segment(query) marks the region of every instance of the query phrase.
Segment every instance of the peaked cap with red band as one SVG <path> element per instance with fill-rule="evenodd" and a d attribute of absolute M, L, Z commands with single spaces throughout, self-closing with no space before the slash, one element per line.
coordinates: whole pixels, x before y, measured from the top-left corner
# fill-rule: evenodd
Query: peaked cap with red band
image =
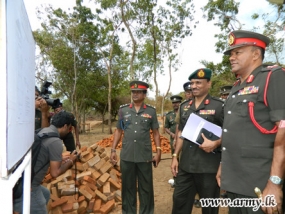
<path fill-rule="evenodd" d="M 130 89 L 133 90 L 146 90 L 150 87 L 149 86 L 147 83 L 140 81 L 133 81 L 131 82 L 130 83 Z"/>
<path fill-rule="evenodd" d="M 226 55 L 230 55 L 231 51 L 233 49 L 245 46 L 257 46 L 263 48 L 265 51 L 265 49 L 268 45 L 270 43 L 270 39 L 267 37 L 261 34 L 253 32 L 241 30 L 238 30 L 231 32 L 229 35 L 228 41 L 229 47 L 224 53 Z"/>

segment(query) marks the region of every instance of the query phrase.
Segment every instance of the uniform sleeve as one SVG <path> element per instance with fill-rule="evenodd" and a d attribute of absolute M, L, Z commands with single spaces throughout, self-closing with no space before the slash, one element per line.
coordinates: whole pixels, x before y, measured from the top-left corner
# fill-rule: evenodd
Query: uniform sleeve
<path fill-rule="evenodd" d="M 48 148 L 49 156 L 49 160 L 52 161 L 62 161 L 62 157 L 63 147 L 62 142 L 59 138 L 55 138 L 55 139 L 54 143 L 50 143 Z"/>
<path fill-rule="evenodd" d="M 156 110 L 154 110 L 152 116 L 152 123 L 151 128 L 152 130 L 160 128 L 159 127 L 159 125 L 157 117 Z"/>
<path fill-rule="evenodd" d="M 165 118 L 165 122 L 164 127 L 166 128 L 170 128 L 168 116 L 166 114 Z"/>
<path fill-rule="evenodd" d="M 285 88 L 285 70 L 279 69 L 280 70 L 273 71 L 272 75 L 271 75 L 268 87 L 267 94 L 267 98 L 270 118 L 272 122 L 277 122 L 285 119 L 285 92 L 284 94 Z"/>
<path fill-rule="evenodd" d="M 121 124 L 123 120 L 122 121 L 123 115 L 121 107 L 118 112 L 118 121 L 116 127 L 116 128 L 121 129 L 122 129 L 121 126 L 122 128 Z"/>

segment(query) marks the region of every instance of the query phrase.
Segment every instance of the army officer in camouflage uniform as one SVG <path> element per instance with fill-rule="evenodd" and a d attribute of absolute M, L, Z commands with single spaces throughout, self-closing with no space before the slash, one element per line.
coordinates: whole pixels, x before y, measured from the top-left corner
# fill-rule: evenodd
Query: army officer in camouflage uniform
<path fill-rule="evenodd" d="M 117 128 L 114 135 L 114 139 L 111 151 L 111 155 L 110 159 L 113 164 L 116 164 L 117 160 L 116 150 L 115 149 L 124 131 L 124 134 L 120 156 L 120 167 L 122 175 L 122 214 L 137 214 L 137 188 L 138 186 L 139 204 L 139 213 L 144 214 L 152 214 L 154 211 L 154 203 L 153 180 L 152 167 L 153 163 L 157 167 L 160 161 L 161 153 L 159 127 L 155 108 L 143 103 L 149 86 L 147 83 L 140 81 L 132 81 L 130 85 L 133 103 L 121 106 L 119 110 Z M 152 130 L 154 141 L 156 145 L 156 155 L 152 157 L 152 146 L 150 136 L 150 130 Z"/>
<path fill-rule="evenodd" d="M 237 198 L 257 198 L 254 190 L 257 186 L 262 192 L 263 197 L 273 195 L 278 205 L 272 207 L 272 204 L 262 209 L 267 213 L 283 213 L 282 208 L 282 199 L 283 195 L 282 190 L 285 168 L 285 98 L 284 94 L 285 88 L 285 70 L 280 67 L 270 68 L 262 64 L 266 47 L 270 42 L 269 38 L 261 34 L 248 31 L 238 30 L 229 34 L 229 49 L 224 53 L 231 56 L 229 57 L 233 73 L 239 76 L 239 80 L 234 85 L 225 104 L 225 118 L 222 136 L 222 160 L 219 172 L 217 175 L 218 182 L 221 182 L 221 188 L 227 191 L 228 197 L 233 200 Z M 261 209 L 255 212 L 249 207 L 230 207 L 230 213 L 252 213 L 259 214 L 263 213 Z"/>
<path fill-rule="evenodd" d="M 179 138 L 173 156 L 171 167 L 172 173 L 176 178 L 176 184 L 173 196 L 173 203 L 172 214 L 187 214 L 191 213 L 193 205 L 195 194 L 199 193 L 200 199 L 205 198 L 219 198 L 220 192 L 216 179 L 216 170 L 218 169 L 220 162 L 221 154 L 217 152 L 213 152 L 220 144 L 221 140 L 212 141 L 203 136 L 204 140 L 203 144 L 199 146 L 196 144 L 186 139 Z M 210 80 L 212 72 L 210 69 L 204 68 L 193 72 L 189 77 L 194 98 L 184 102 L 180 105 L 180 119 L 178 136 L 180 136 L 191 113 L 196 114 L 205 119 L 221 127 L 223 123 L 223 102 L 218 98 L 214 98 L 208 94 L 211 84 Z M 218 207 L 202 207 L 202 214 L 218 214 Z M 182 148 L 182 153 L 180 157 L 179 166 L 178 165 L 177 156 Z"/>
<path fill-rule="evenodd" d="M 170 139 L 171 153 L 172 155 L 174 153 L 173 142 L 175 138 L 176 123 L 175 120 L 177 112 L 178 112 L 179 106 L 182 100 L 182 97 L 178 95 L 175 95 L 170 97 L 171 101 L 172 101 L 173 111 L 171 111 L 166 114 L 165 123 L 165 129 L 166 133 L 170 135 Z"/>

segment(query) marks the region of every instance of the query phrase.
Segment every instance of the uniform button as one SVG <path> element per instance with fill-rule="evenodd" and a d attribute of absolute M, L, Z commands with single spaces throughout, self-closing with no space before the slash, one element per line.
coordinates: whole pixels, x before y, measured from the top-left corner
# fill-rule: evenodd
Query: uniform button
<path fill-rule="evenodd" d="M 222 147 L 222 150 L 225 151 L 226 151 L 226 147 Z"/>
<path fill-rule="evenodd" d="M 244 102 L 244 103 L 248 101 L 246 99 L 242 101 Z"/>
<path fill-rule="evenodd" d="M 231 114 L 231 111 L 228 111 L 228 114 Z"/>
<path fill-rule="evenodd" d="M 227 132 L 227 129 L 222 130 L 225 132 Z"/>
<path fill-rule="evenodd" d="M 136 140 L 133 141 L 136 142 Z"/>
<path fill-rule="evenodd" d="M 135 115 L 138 116 L 138 114 Z"/>
<path fill-rule="evenodd" d="M 136 133 L 137 133 L 137 131 L 133 131 Z"/>
<path fill-rule="evenodd" d="M 137 124 L 137 122 L 134 123 Z"/>
<path fill-rule="evenodd" d="M 232 95 L 232 98 L 235 98 L 235 95 Z"/>

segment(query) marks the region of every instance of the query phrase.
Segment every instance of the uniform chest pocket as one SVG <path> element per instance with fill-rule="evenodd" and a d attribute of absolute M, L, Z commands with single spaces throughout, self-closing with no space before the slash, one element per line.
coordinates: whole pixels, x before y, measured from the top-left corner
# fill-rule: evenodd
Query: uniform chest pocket
<path fill-rule="evenodd" d="M 213 123 L 215 120 L 215 115 L 203 115 L 203 118 L 208 121 Z M 201 116 L 201 115 L 200 114 L 200 116 Z"/>
<path fill-rule="evenodd" d="M 249 102 L 257 103 L 256 102 L 256 100 L 251 98 L 245 98 L 243 99 L 238 102 L 237 102 L 236 106 L 237 110 L 237 114 L 240 116 L 244 117 L 248 117 L 249 115 Z"/>
<path fill-rule="evenodd" d="M 186 123 L 186 122 L 189 117 L 189 113 L 187 112 L 182 112 L 181 119 L 182 123 Z"/>
<path fill-rule="evenodd" d="M 142 118 L 140 121 L 141 126 L 144 128 L 145 128 L 149 129 L 151 124 L 151 119 L 149 118 Z"/>

